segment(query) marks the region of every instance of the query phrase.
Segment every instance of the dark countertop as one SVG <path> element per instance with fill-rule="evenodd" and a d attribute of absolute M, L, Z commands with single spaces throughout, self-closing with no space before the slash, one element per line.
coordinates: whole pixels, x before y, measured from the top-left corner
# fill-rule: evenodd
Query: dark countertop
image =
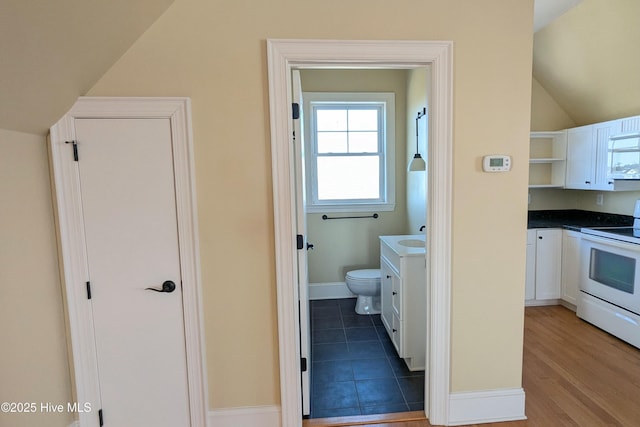
<path fill-rule="evenodd" d="M 528 211 L 528 228 L 563 228 L 572 229 L 578 231 L 583 227 L 622 226 L 629 226 L 633 225 L 633 216 L 606 213 L 580 210 L 541 210 L 537 211 Z"/>

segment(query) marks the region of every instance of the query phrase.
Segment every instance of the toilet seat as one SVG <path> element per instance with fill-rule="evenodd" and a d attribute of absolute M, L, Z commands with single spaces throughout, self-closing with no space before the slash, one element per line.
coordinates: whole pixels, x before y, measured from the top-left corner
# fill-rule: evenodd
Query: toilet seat
<path fill-rule="evenodd" d="M 381 278 L 380 269 L 362 269 L 360 270 L 356 270 L 350 271 L 346 274 L 346 278 L 355 282 L 364 281 L 369 281 L 379 279 Z"/>

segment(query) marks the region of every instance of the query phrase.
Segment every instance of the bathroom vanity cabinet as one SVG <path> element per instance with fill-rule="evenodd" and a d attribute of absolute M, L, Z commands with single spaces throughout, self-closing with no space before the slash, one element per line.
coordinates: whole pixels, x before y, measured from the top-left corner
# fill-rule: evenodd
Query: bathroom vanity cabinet
<path fill-rule="evenodd" d="M 424 234 L 414 236 L 381 236 L 381 319 L 400 357 L 402 357 L 411 371 L 424 370 L 426 357 L 426 319 L 427 305 L 426 278 L 426 253 L 424 245 Z"/>

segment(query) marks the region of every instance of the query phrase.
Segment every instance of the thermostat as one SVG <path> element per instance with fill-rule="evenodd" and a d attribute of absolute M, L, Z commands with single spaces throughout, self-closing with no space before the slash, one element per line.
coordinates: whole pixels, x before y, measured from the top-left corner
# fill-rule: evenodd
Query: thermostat
<path fill-rule="evenodd" d="M 506 155 L 488 155 L 483 157 L 483 171 L 488 172 L 505 172 L 510 170 L 511 166 L 511 157 Z"/>

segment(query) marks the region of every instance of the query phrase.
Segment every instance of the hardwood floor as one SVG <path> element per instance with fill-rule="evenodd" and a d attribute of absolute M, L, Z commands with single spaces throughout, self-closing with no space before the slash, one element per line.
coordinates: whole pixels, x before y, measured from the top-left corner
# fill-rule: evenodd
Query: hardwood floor
<path fill-rule="evenodd" d="M 577 318 L 573 312 L 561 306 L 529 307 L 525 309 L 525 321 L 523 361 L 523 385 L 526 395 L 526 421 L 481 424 L 482 427 L 589 427 L 608 426 L 631 427 L 640 426 L 640 350 Z M 321 427 L 355 425 L 366 427 L 431 427 L 430 423 L 415 413 L 390 414 L 383 418 L 345 418 L 304 420 L 303 427 Z"/>

